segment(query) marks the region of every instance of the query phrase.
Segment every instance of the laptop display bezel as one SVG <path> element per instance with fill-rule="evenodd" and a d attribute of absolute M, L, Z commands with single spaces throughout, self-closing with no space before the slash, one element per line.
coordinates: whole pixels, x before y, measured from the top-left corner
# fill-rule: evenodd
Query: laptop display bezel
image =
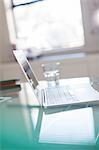
<path fill-rule="evenodd" d="M 35 74 L 32 69 L 32 68 L 29 63 L 23 51 L 21 50 L 16 50 L 18 51 L 13 51 L 14 55 L 20 66 L 26 78 L 30 84 L 35 90 L 39 84 L 38 81 L 38 80 Z"/>

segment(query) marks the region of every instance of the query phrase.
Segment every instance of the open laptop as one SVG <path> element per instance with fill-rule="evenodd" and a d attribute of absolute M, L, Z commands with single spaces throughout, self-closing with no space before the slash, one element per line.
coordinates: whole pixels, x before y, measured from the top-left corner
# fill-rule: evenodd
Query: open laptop
<path fill-rule="evenodd" d="M 40 88 L 39 83 L 36 76 L 33 71 L 31 66 L 25 55 L 25 53 L 21 50 L 17 50 L 12 52 L 14 53 L 16 59 L 18 62 L 26 78 L 29 83 L 33 88 L 35 94 L 41 106 L 45 107 L 52 107 L 68 105 L 87 105 L 95 104 L 99 103 L 99 93 L 93 89 L 90 85 L 86 86 L 83 88 L 79 86 L 78 85 L 78 89 L 74 88 L 74 91 L 69 88 L 66 86 L 59 86 L 48 88 Z M 81 88 L 81 92 L 79 91 Z"/>

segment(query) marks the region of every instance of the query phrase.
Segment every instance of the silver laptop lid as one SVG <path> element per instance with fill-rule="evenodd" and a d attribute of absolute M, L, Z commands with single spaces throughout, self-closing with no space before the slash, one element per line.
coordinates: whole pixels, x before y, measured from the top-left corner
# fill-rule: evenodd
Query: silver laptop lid
<path fill-rule="evenodd" d="M 15 50 L 17 51 L 13 51 L 14 55 L 20 66 L 25 76 L 28 81 L 33 87 L 35 89 L 37 87 L 38 83 L 38 81 L 29 63 L 23 51 L 21 50 Z"/>

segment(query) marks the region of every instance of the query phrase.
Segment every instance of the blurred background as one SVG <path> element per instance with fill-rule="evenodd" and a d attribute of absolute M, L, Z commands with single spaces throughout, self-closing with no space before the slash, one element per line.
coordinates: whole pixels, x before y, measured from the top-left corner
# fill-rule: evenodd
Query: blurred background
<path fill-rule="evenodd" d="M 44 79 L 41 65 L 47 63 L 60 62 L 60 68 L 61 78 L 83 77 L 88 76 L 99 76 L 99 0 L 0 0 L 0 80 L 3 80 L 15 78 L 19 78 L 23 81 L 25 80 L 22 72 L 13 55 L 13 50 L 23 50 L 30 62 L 34 71 L 40 81 Z"/>

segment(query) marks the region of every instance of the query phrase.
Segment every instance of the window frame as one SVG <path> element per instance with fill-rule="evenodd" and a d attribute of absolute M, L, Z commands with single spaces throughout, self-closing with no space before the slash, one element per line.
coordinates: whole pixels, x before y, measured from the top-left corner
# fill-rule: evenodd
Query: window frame
<path fill-rule="evenodd" d="M 44 51 L 42 51 L 41 55 L 46 56 L 50 56 L 57 55 L 57 56 L 61 54 L 61 55 L 64 54 L 62 55 L 67 54 L 80 53 L 85 52 L 84 49 L 86 49 L 85 46 L 86 42 L 85 33 L 85 29 L 83 19 L 84 15 L 83 17 L 82 6 L 82 0 L 80 0 L 81 7 L 82 21 L 83 32 L 84 38 L 84 45 L 75 47 L 62 48 L 58 48 Z M 24 4 L 15 4 L 17 5 L 13 4 L 13 0 L 11 0 L 12 9 L 15 9 L 13 8 L 18 7 L 31 4 L 36 2 L 43 1 L 45 0 L 36 0 L 33 2 L 28 2 Z M 14 20 L 15 29 L 16 39 L 17 37 L 16 22 L 15 20 L 14 13 L 13 14 Z"/>

